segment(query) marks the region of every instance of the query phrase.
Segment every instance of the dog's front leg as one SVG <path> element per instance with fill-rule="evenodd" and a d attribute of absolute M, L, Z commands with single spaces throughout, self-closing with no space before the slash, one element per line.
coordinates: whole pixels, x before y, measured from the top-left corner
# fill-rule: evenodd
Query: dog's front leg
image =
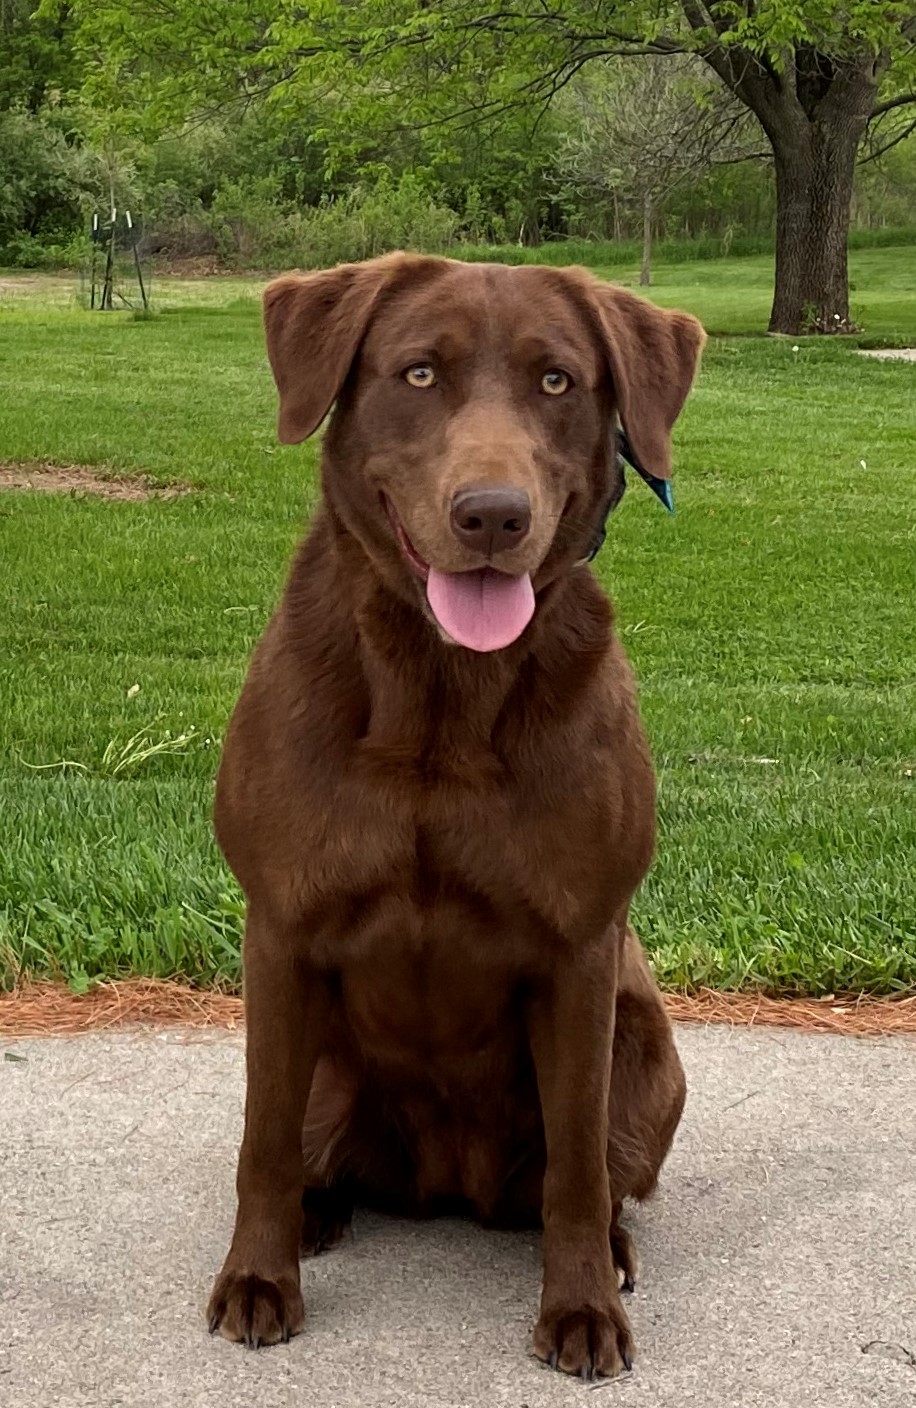
<path fill-rule="evenodd" d="M 208 1307 L 210 1330 L 253 1347 L 284 1341 L 302 1329 L 304 1314 L 299 1282 L 299 1248 L 303 1178 L 302 1132 L 305 1109 L 316 1063 L 325 1035 L 331 998 L 325 980 L 296 956 L 293 940 L 261 914 L 249 908 L 244 945 L 244 969 L 247 1040 L 247 1090 L 244 1135 L 238 1164 L 238 1204 L 234 1235 L 224 1267 L 216 1279 Z"/>
<path fill-rule="evenodd" d="M 535 1354 L 552 1365 L 586 1378 L 615 1374 L 632 1363 L 633 1345 L 629 1325 L 619 1297 L 609 1241 L 612 1205 L 607 1166 L 608 1116 L 616 986 L 622 930 L 615 924 L 604 937 L 561 958 L 545 986 L 533 995 L 529 1013 L 529 1029 L 543 1115 L 547 1156 L 543 1193 L 544 1277 L 540 1316 L 534 1333 Z"/>

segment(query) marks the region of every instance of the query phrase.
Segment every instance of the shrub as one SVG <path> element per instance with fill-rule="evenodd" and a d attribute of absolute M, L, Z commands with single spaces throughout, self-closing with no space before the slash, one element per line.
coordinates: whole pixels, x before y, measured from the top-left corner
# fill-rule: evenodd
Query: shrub
<path fill-rule="evenodd" d="M 453 211 L 436 203 L 413 177 L 406 176 L 396 185 L 385 181 L 371 189 L 358 187 L 346 197 L 322 202 L 319 206 L 300 212 L 296 225 L 297 238 L 295 244 L 299 264 L 305 268 L 323 267 L 372 257 L 398 248 L 441 253 L 451 248 L 457 238 L 459 219 Z"/>
<path fill-rule="evenodd" d="M 9 111 L 0 114 L 0 152 L 4 153 L 0 173 L 0 246 L 13 252 L 5 257 L 12 262 L 15 251 L 26 252 L 34 240 L 65 238 L 79 221 L 82 190 L 77 169 L 64 136 L 47 119 L 23 112 Z"/>
<path fill-rule="evenodd" d="M 291 267 L 316 268 L 368 258 L 398 248 L 443 252 L 452 247 L 458 236 L 460 221 L 455 212 L 437 202 L 414 177 L 405 176 L 397 183 L 385 180 L 373 187 L 359 186 L 343 197 L 323 199 L 318 205 L 301 207 L 280 197 L 277 177 L 269 174 L 249 183 L 228 179 L 221 181 L 209 210 L 200 216 L 206 229 L 210 232 L 216 252 L 229 263 L 266 268 Z"/>

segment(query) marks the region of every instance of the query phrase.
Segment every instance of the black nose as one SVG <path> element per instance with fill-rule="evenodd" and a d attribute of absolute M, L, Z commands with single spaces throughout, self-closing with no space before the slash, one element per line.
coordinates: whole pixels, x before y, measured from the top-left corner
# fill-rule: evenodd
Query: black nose
<path fill-rule="evenodd" d="M 472 549 L 488 556 L 516 547 L 529 532 L 531 519 L 530 501 L 526 492 L 508 485 L 472 487 L 458 491 L 453 497 L 450 518 L 452 530 L 460 542 Z"/>

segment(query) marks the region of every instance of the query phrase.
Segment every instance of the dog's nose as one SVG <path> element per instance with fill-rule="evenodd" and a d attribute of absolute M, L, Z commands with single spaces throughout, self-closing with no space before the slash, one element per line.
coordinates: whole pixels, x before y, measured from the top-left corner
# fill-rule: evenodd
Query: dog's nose
<path fill-rule="evenodd" d="M 458 540 L 471 549 L 490 556 L 517 546 L 529 532 L 531 520 L 531 509 L 528 493 L 509 485 L 471 487 L 460 490 L 453 497 L 450 518 L 452 530 Z"/>

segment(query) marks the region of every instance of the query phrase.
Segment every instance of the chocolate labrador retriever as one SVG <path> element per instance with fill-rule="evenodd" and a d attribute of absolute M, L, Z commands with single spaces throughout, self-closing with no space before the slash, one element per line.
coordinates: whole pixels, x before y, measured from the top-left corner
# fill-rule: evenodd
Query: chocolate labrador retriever
<path fill-rule="evenodd" d="M 670 433 L 695 374 L 704 332 L 690 315 L 662 310 L 579 269 L 511 268 L 400 254 L 272 283 L 265 293 L 267 347 L 280 396 L 279 437 L 289 443 L 310 437 L 336 403 L 323 445 L 323 501 L 255 657 L 227 736 L 217 791 L 217 837 L 248 898 L 243 968 L 247 1017 L 247 1097 L 234 1238 L 209 1302 L 210 1329 L 254 1347 L 286 1340 L 304 1326 L 298 1259 L 339 1239 L 357 1202 L 417 1215 L 466 1208 L 487 1224 L 543 1225 L 543 1292 L 533 1347 L 543 1361 L 586 1378 L 630 1367 L 634 1344 L 618 1291 L 633 1286 L 635 1251 L 619 1220 L 622 1200 L 651 1193 L 681 1113 L 686 1087 L 667 1018 L 627 910 L 654 851 L 654 781 L 630 674 L 606 598 L 586 562 L 620 486 L 615 430 L 619 416 L 641 467 L 664 480 L 671 474 Z"/>

